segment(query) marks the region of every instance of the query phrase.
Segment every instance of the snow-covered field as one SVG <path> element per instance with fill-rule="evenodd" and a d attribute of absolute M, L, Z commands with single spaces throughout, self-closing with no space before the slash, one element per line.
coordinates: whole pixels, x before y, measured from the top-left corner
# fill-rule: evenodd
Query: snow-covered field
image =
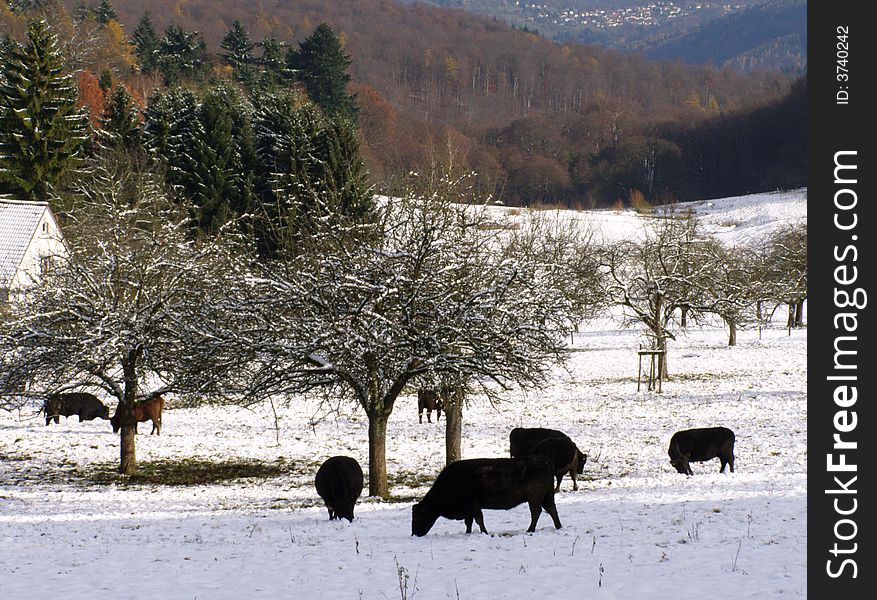
<path fill-rule="evenodd" d="M 388 466 L 394 502 L 361 498 L 354 523 L 330 521 L 312 485 L 317 465 L 332 454 L 348 454 L 367 467 L 367 422 L 354 405 L 343 405 L 337 414 L 315 399 L 296 401 L 276 415 L 267 404 L 254 410 L 231 408 L 166 408 L 161 436 L 148 436 L 149 424 L 141 425 L 137 448 L 140 462 L 182 458 L 283 460 L 284 476 L 217 485 L 185 487 L 88 484 L 82 473 L 102 464 L 109 470 L 118 460 L 118 439 L 106 421 L 77 422 L 75 417 L 47 427 L 33 412 L 0 413 L 0 597 L 4 599 L 56 598 L 71 599 L 395 599 L 595 598 L 614 599 L 762 599 L 806 596 L 806 330 L 787 331 L 779 311 L 773 329 L 739 332 L 738 347 L 726 347 L 726 333 L 721 327 L 690 330 L 670 346 L 670 377 L 660 394 L 636 390 L 638 331 L 620 329 L 611 321 L 592 324 L 574 338 L 575 352 L 568 371 L 558 370 L 549 387 L 533 393 L 510 392 L 498 406 L 474 398 L 465 412 L 463 457 L 507 456 L 509 430 L 516 426 L 546 426 L 566 431 L 589 457 L 578 492 L 566 478 L 556 499 L 563 528 L 557 531 L 544 514 L 534 535 L 525 533 L 530 518 L 525 505 L 509 511 L 484 511 L 489 535 L 465 534 L 463 522 L 440 519 L 425 538 L 410 536 L 410 509 L 442 467 L 444 422 L 418 424 L 414 396 L 400 398 L 388 427 Z M 751 243 L 778 223 L 806 218 L 805 190 L 691 204 L 710 230 L 730 242 Z M 736 431 L 736 473 L 718 474 L 718 460 L 692 464 L 695 475 L 687 478 L 671 468 L 666 451 L 670 436 L 678 429 L 722 424 Z M 610 235 L 622 235 L 639 223 L 634 214 L 603 211 L 587 215 Z"/>

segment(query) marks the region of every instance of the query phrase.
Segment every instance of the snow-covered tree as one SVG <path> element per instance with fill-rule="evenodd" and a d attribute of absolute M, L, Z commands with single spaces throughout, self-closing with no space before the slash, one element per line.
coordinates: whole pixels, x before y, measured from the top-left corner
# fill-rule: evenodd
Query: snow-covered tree
<path fill-rule="evenodd" d="M 86 117 L 84 112 L 76 108 L 77 95 L 76 86 L 71 75 L 65 72 L 64 61 L 57 38 L 45 21 L 35 21 L 28 28 L 26 44 L 20 45 L 13 41 L 0 46 L 0 182 L 5 183 L 8 190 L 28 198 L 47 198 L 52 191 L 59 191 L 82 165 L 82 147 L 86 140 Z"/>
<path fill-rule="evenodd" d="M 251 289 L 264 323 L 262 334 L 247 344 L 258 349 L 258 372 L 249 389 L 258 396 L 280 392 L 300 392 L 329 387 L 337 394 L 358 403 L 369 420 L 369 495 L 385 497 L 389 495 L 386 461 L 386 428 L 396 400 L 408 384 L 428 379 L 465 382 L 495 397 L 511 385 L 537 385 L 544 382 L 548 369 L 565 360 L 568 350 L 566 340 L 570 327 L 570 305 L 563 293 L 550 285 L 537 257 L 506 253 L 502 247 L 502 232 L 493 226 L 484 207 L 455 205 L 448 198 L 438 196 L 386 200 L 381 209 L 381 218 L 373 227 L 361 226 L 344 234 L 334 227 L 311 250 L 268 265 Z"/>
<path fill-rule="evenodd" d="M 221 48 L 225 51 L 221 55 L 222 62 L 232 68 L 236 79 L 248 85 L 252 84 L 255 80 L 256 71 L 255 70 L 256 58 L 253 51 L 257 44 L 252 41 L 247 30 L 239 20 L 235 20 L 232 26 L 226 33 L 221 43 Z"/>
<path fill-rule="evenodd" d="M 803 305 L 807 295 L 807 229 L 804 223 L 780 227 L 769 237 L 765 249 L 763 267 L 763 275 L 768 298 L 776 303 L 787 303 L 789 308 L 788 328 L 803 326 Z"/>
<path fill-rule="evenodd" d="M 141 71 L 148 74 L 154 70 L 158 65 L 158 52 L 161 42 L 148 13 L 146 11 L 133 32 L 132 39 L 139 62 Z"/>
<path fill-rule="evenodd" d="M 716 255 L 713 248 L 714 241 L 699 230 L 696 219 L 692 216 L 670 216 L 653 220 L 646 228 L 642 239 L 627 239 L 605 247 L 603 253 L 603 261 L 608 274 L 607 291 L 610 302 L 623 307 L 628 323 L 644 324 L 650 336 L 650 349 L 664 352 L 662 374 L 663 379 L 667 376 L 667 341 L 675 339 L 678 316 L 695 321 L 708 312 L 705 298 L 710 292 L 716 267 Z"/>
<path fill-rule="evenodd" d="M 226 300 L 240 276 L 229 246 L 216 238 L 193 241 L 187 213 L 164 195 L 162 182 L 147 172 L 126 171 L 121 174 L 99 166 L 93 179 L 83 182 L 77 203 L 65 231 L 70 253 L 56 258 L 40 282 L 11 304 L 0 328 L 0 396 L 19 393 L 25 383 L 33 394 L 39 395 L 67 387 L 98 387 L 118 399 L 122 418 L 120 441 L 120 473 L 130 474 L 136 471 L 135 424 L 131 410 L 135 399 L 169 393 L 195 403 L 202 401 L 225 382 L 226 367 L 235 361 L 225 354 L 227 347 L 213 341 L 224 337 L 215 333 L 233 321 L 223 313 Z"/>

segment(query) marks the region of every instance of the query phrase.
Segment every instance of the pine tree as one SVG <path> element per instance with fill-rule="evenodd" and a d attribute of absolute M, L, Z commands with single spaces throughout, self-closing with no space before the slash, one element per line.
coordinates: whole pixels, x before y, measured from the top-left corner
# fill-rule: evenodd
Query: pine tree
<path fill-rule="evenodd" d="M 347 94 L 347 86 L 352 78 L 347 70 L 351 63 L 351 59 L 345 52 L 338 37 L 327 23 L 323 23 L 317 27 L 312 35 L 301 43 L 297 51 L 290 51 L 287 55 L 287 66 L 295 72 L 295 76 L 303 83 L 310 98 L 316 104 L 329 116 L 340 116 L 351 119 L 356 117 L 358 110 L 355 97 Z"/>
<path fill-rule="evenodd" d="M 140 63 L 140 68 L 142 72 L 147 74 L 153 71 L 157 66 L 158 52 L 160 41 L 147 11 L 138 24 L 133 33 L 133 42 L 136 48 L 136 54 Z"/>
<path fill-rule="evenodd" d="M 254 66 L 256 61 L 253 51 L 256 45 L 251 39 L 246 29 L 240 21 L 235 20 L 231 29 L 227 31 L 220 45 L 226 52 L 221 55 L 223 63 L 230 66 L 233 70 L 236 79 L 248 85 L 252 84 L 255 79 L 255 71 Z"/>
<path fill-rule="evenodd" d="M 57 37 L 44 21 L 36 21 L 29 26 L 25 46 L 14 43 L 6 44 L 0 53 L 0 180 L 6 184 L 9 190 L 29 198 L 46 198 L 52 190 L 59 192 L 81 165 L 83 145 L 86 141 L 86 115 L 76 108 L 77 94 L 72 76 L 64 72 L 64 64 Z"/>
<path fill-rule="evenodd" d="M 274 257 L 291 250 L 303 239 L 340 224 L 359 223 L 373 220 L 374 207 L 367 182 L 355 128 L 349 121 L 329 118 L 312 103 L 302 103 L 294 92 L 284 91 L 276 94 L 265 94 L 260 99 L 253 118 L 254 140 L 259 167 L 256 187 L 265 223 L 256 230 L 259 249 L 264 256 Z"/>
<path fill-rule="evenodd" d="M 160 42 L 158 48 L 158 66 L 164 76 L 166 82 L 169 86 L 174 85 L 184 78 L 198 78 L 207 63 L 206 43 L 197 32 L 188 32 L 176 25 L 170 25 L 166 28 L 164 37 Z"/>
<path fill-rule="evenodd" d="M 215 233 L 229 218 L 240 191 L 241 175 L 233 137 L 233 125 L 230 106 L 222 92 L 215 92 L 207 95 L 199 108 L 198 125 L 188 143 L 178 176 L 193 204 L 197 226 L 204 232 Z"/>
<path fill-rule="evenodd" d="M 283 82 L 287 79 L 288 71 L 284 57 L 284 43 L 275 38 L 265 37 L 259 45 L 262 49 L 262 55 L 257 59 L 257 63 L 262 69 L 262 73 L 261 82 L 265 87 L 270 88 Z"/>
<path fill-rule="evenodd" d="M 118 21 L 118 16 L 112 5 L 111 0 L 102 0 L 94 11 L 95 17 L 98 22 L 104 25 L 108 24 L 112 20 Z"/>
<path fill-rule="evenodd" d="M 106 106 L 101 119 L 102 141 L 107 145 L 116 148 L 120 147 L 130 150 L 135 150 L 139 148 L 141 139 L 140 120 L 137 109 L 134 105 L 131 95 L 123 85 L 118 85 L 113 91 L 107 100 Z"/>

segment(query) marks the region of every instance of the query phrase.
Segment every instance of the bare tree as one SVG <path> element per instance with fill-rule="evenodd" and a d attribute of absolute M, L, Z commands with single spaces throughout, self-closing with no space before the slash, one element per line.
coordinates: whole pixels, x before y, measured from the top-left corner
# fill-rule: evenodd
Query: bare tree
<path fill-rule="evenodd" d="M 122 420 L 120 439 L 120 473 L 129 474 L 136 472 L 135 423 L 131 410 L 136 399 L 172 392 L 200 400 L 221 384 L 229 366 L 239 361 L 228 355 L 216 332 L 229 322 L 223 311 L 228 308 L 226 297 L 240 275 L 228 245 L 216 240 L 193 240 L 185 210 L 169 202 L 155 177 L 146 172 L 114 172 L 104 164 L 92 179 L 83 183 L 78 200 L 64 230 L 70 250 L 69 255 L 57 256 L 41 282 L 11 304 L 9 316 L 0 323 L 0 366 L 7 376 L 0 380 L 0 395 L 14 395 L 26 382 L 35 395 L 70 386 L 99 387 L 118 399 Z"/>
<path fill-rule="evenodd" d="M 715 254 L 712 240 L 700 232 L 693 215 L 679 217 L 672 216 L 656 219 L 645 229 L 643 240 L 629 239 L 604 248 L 603 259 L 608 275 L 607 292 L 612 303 L 623 306 L 628 323 L 640 323 L 646 326 L 652 339 L 653 349 L 663 351 L 662 378 L 667 378 L 667 340 L 675 340 L 676 315 L 683 310 L 688 319 L 696 321 L 705 313 L 706 297 L 710 293 L 715 266 Z"/>
<path fill-rule="evenodd" d="M 789 329 L 803 326 L 803 305 L 807 295 L 807 231 L 805 223 L 783 226 L 774 232 L 768 240 L 764 257 L 764 270 L 763 274 L 769 298 L 777 303 L 787 303 L 789 308 L 788 323 Z"/>
<path fill-rule="evenodd" d="M 536 385 L 544 381 L 550 367 L 567 359 L 570 304 L 560 291 L 544 282 L 543 271 L 531 260 L 502 253 L 501 235 L 484 207 L 456 205 L 443 193 L 385 201 L 381 217 L 369 236 L 346 236 L 336 228 L 311 250 L 267 266 L 250 287 L 256 309 L 270 324 L 247 344 L 259 350 L 251 389 L 266 392 L 300 392 L 329 387 L 360 405 L 369 420 L 369 495 L 387 497 L 389 493 L 386 460 L 387 423 L 399 395 L 408 383 L 428 379 L 465 382 L 494 398 L 511 385 Z M 446 182 L 454 190 L 457 182 Z"/>

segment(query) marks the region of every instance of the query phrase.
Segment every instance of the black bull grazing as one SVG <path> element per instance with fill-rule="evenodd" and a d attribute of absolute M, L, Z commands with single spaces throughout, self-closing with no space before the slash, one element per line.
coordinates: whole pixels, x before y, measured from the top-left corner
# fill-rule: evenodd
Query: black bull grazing
<path fill-rule="evenodd" d="M 514 428 L 510 433 L 510 456 L 517 457 L 532 454 L 540 454 L 549 458 L 554 464 L 557 481 L 555 492 L 559 491 L 564 474 L 569 473 L 573 483 L 573 489 L 577 490 L 577 475 L 582 474 L 587 460 L 587 455 L 581 452 L 572 440 L 565 434 L 557 430 L 545 428 Z"/>
<path fill-rule="evenodd" d="M 718 457 L 721 461 L 720 472 L 724 472 L 726 465 L 730 466 L 730 472 L 734 472 L 734 451 L 735 435 L 730 429 L 723 427 L 713 427 L 687 430 L 676 432 L 671 439 L 668 452 L 672 466 L 680 473 L 689 475 L 693 474 L 689 463 L 705 461 Z"/>
<path fill-rule="evenodd" d="M 108 407 L 101 402 L 95 395 L 88 393 L 52 393 L 46 399 L 43 406 L 47 427 L 52 420 L 59 424 L 61 415 L 68 417 L 75 415 L 79 415 L 79 421 L 92 420 L 98 418 L 106 420 L 110 419 Z"/>
<path fill-rule="evenodd" d="M 485 458 L 462 460 L 447 465 L 438 476 L 433 485 L 421 501 L 412 507 L 412 535 L 425 536 L 440 516 L 448 519 L 465 521 L 467 533 L 471 533 L 473 521 L 477 523 L 482 533 L 487 533 L 482 513 L 482 509 L 499 509 L 506 510 L 527 502 L 531 512 L 531 521 L 527 531 L 533 532 L 543 509 L 550 515 L 556 528 L 561 528 L 554 498 L 553 465 L 543 456 L 527 456 L 519 458 Z"/>
<path fill-rule="evenodd" d="M 364 481 L 363 472 L 359 464 L 355 459 L 345 456 L 335 456 L 326 460 L 317 471 L 315 478 L 315 485 L 317 493 L 323 500 L 328 510 L 330 520 L 337 518 L 344 518 L 351 522 L 354 518 L 354 509 L 356 501 L 362 492 Z"/>

